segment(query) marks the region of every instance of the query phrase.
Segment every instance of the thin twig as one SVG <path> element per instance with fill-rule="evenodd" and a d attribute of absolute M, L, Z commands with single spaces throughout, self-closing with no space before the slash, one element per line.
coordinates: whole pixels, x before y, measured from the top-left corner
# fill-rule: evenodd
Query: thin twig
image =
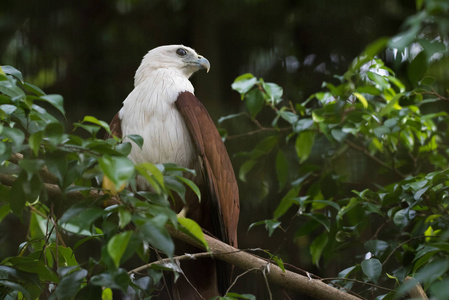
<path fill-rule="evenodd" d="M 383 161 L 375 156 L 374 156 L 365 148 L 361 147 L 350 141 L 346 139 L 345 142 L 348 145 L 354 149 L 361 152 L 367 156 L 374 161 L 386 168 L 393 171 L 394 172 L 398 175 L 403 178 L 406 178 L 406 175 L 402 174 L 400 171 L 393 167 L 387 164 Z"/>
<path fill-rule="evenodd" d="M 419 92 L 419 94 L 426 95 L 431 95 L 435 96 L 440 99 L 445 100 L 449 100 L 449 98 L 443 96 L 434 91 L 430 92 Z"/>
<path fill-rule="evenodd" d="M 237 283 L 238 279 L 239 279 L 245 275 L 253 271 L 260 271 L 260 269 L 258 268 L 252 268 L 247 270 L 246 270 L 242 273 L 236 276 L 236 277 L 233 281 L 229 287 L 226 292 L 226 294 L 228 294 L 234 285 Z"/>
<path fill-rule="evenodd" d="M 394 291 L 393 289 L 387 288 L 374 284 L 367 282 L 366 282 L 351 278 L 332 277 L 326 277 L 328 278 L 323 278 L 320 280 L 325 281 L 330 281 L 337 280 L 346 281 L 350 281 L 358 283 L 365 285 L 368 285 L 374 287 L 378 289 L 382 289 L 388 291 Z M 332 284 L 334 284 L 333 282 Z"/>
<path fill-rule="evenodd" d="M 383 267 L 386 263 L 391 257 L 394 253 L 404 245 L 416 239 L 427 238 L 436 238 L 439 236 L 433 236 L 421 235 L 423 236 L 419 236 L 413 237 L 398 245 L 387 257 L 382 264 Z"/>
<path fill-rule="evenodd" d="M 256 134 L 263 132 L 269 132 L 269 131 L 273 132 L 273 131 L 277 132 L 288 131 L 293 129 L 291 127 L 277 128 L 271 128 L 263 127 L 249 132 L 228 136 L 225 138 L 228 140 L 240 138 Z"/>

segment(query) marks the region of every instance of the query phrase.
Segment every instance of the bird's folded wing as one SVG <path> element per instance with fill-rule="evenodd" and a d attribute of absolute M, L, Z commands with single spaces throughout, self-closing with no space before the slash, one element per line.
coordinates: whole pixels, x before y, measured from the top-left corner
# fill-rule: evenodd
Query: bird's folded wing
<path fill-rule="evenodd" d="M 203 164 L 205 178 L 209 188 L 209 195 L 213 210 L 212 215 L 214 226 L 214 234 L 221 234 L 220 238 L 225 242 L 237 248 L 237 226 L 239 215 L 239 199 L 238 188 L 231 162 L 226 149 L 219 133 L 214 123 L 202 103 L 191 92 L 181 92 L 177 99 L 176 106 L 182 115 L 191 135 Z"/>

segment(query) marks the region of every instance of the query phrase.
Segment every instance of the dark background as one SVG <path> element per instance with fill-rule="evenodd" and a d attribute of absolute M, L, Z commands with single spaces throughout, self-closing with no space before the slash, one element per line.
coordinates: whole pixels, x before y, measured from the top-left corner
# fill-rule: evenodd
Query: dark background
<path fill-rule="evenodd" d="M 305 100 L 312 93 L 319 91 L 323 81 L 334 82 L 333 74 L 343 74 L 354 57 L 377 38 L 397 34 L 406 17 L 415 12 L 414 1 L 404 0 L 385 0 L 371 1 L 349 0 L 342 1 L 326 0 L 295 1 L 291 0 L 266 1 L 262 0 L 181 0 L 157 1 L 120 0 L 42 1 L 4 1 L 0 7 L 0 64 L 13 66 L 21 70 L 26 81 L 41 87 L 45 92 L 64 95 L 67 130 L 71 130 L 71 124 L 81 120 L 87 114 L 109 122 L 133 87 L 134 74 L 144 54 L 154 47 L 169 44 L 183 44 L 194 48 L 211 62 L 210 74 L 200 72 L 192 78 L 198 98 L 204 102 L 214 120 L 222 116 L 244 110 L 239 94 L 231 90 L 232 81 L 239 75 L 249 72 L 270 82 L 275 82 L 284 88 L 284 98 L 293 102 Z M 272 217 L 272 211 L 279 202 L 280 195 L 271 194 L 265 198 L 258 198 L 257 185 L 249 185 L 239 182 L 241 191 L 241 212 L 239 241 L 241 249 L 259 247 L 280 254 L 284 260 L 321 276 L 334 276 L 345 267 L 344 257 L 340 266 L 328 266 L 325 270 L 311 266 L 306 241 L 297 240 L 295 245 L 285 243 L 294 239 L 290 234 L 275 233 L 270 239 L 262 227 L 246 231 L 250 223 Z M 265 283 L 258 276 L 246 275 L 238 284 L 236 292 L 256 294 L 260 299 L 267 299 Z M 251 149 L 260 137 L 232 141 L 226 143 L 238 171 L 239 159 L 233 153 Z M 225 123 L 229 134 L 243 132 L 250 126 L 241 120 Z M 284 291 L 275 291 L 276 295 L 280 298 Z"/>

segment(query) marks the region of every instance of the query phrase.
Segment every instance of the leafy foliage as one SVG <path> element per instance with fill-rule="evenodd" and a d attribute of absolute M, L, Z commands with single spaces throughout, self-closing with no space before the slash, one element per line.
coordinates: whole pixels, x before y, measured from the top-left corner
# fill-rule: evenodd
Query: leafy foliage
<path fill-rule="evenodd" d="M 174 244 L 165 226 L 179 227 L 177 217 L 169 206 L 176 196 L 183 200 L 187 187 L 199 192 L 193 182 L 183 177 L 184 173 L 194 172 L 173 164 L 155 165 L 149 163 L 134 165 L 127 157 L 131 149 L 131 144 L 114 137 L 104 140 L 96 137 L 101 129 L 110 132 L 108 124 L 88 115 L 80 122 L 75 124 L 75 132 L 86 131 L 88 138 L 83 138 L 74 132 L 67 134 L 60 120 L 64 115 L 63 98 L 58 95 L 46 95 L 41 89 L 24 81 L 21 72 L 10 66 L 2 66 L 0 74 L 0 195 L 0 222 L 12 212 L 26 224 L 28 232 L 16 254 L 1 258 L 0 273 L 0 293 L 2 299 L 36 299 L 40 297 L 51 299 L 87 299 L 111 297 L 112 290 L 120 290 L 141 299 L 157 288 L 163 268 L 155 266 L 136 277 L 122 267 L 130 259 L 145 264 L 156 251 L 161 255 L 172 257 L 174 253 Z M 181 219 L 185 231 L 207 245 L 197 224 L 190 219 Z M 145 179 L 154 192 L 143 192 L 135 190 L 137 174 Z M 79 249 L 90 247 L 89 258 L 79 257 Z M 141 146 L 142 138 L 138 136 L 129 136 L 130 140 Z M 57 116 L 48 113 L 52 108 L 57 110 Z"/>
<path fill-rule="evenodd" d="M 448 113 L 438 108 L 439 104 L 448 100 L 444 77 L 433 70 L 447 68 L 448 56 L 446 34 L 449 28 L 446 21 L 449 7 L 441 1 L 418 1 L 420 11 L 406 21 L 404 31 L 392 38 L 382 38 L 369 45 L 362 54 L 353 61 L 346 73 L 336 77 L 336 83 L 323 82 L 323 90 L 298 103 L 282 100 L 282 88 L 250 74 L 238 76 L 232 86 L 245 102 L 248 116 L 257 128 L 250 133 L 265 135 L 254 148 L 239 154 L 244 160 L 240 167 L 239 177 L 243 181 L 264 169 L 275 170 L 277 184 L 266 182 L 265 186 L 275 191 L 261 191 L 261 197 L 279 192 L 281 196 L 271 219 L 259 221 L 249 226 L 265 225 L 270 237 L 277 228 L 295 230 L 295 239 L 299 241 L 305 237 L 314 237 L 309 245 L 310 259 L 317 266 L 337 265 L 345 268 L 333 282 L 364 295 L 381 299 L 392 299 L 410 288 L 408 284 L 401 285 L 407 276 L 415 277 L 437 299 L 446 299 L 440 289 L 449 279 L 449 246 L 448 193 L 446 187 L 449 181 Z M 408 72 L 400 78 L 381 58 L 384 52 L 395 55 Z M 271 108 L 272 118 L 268 125 L 256 118 L 266 118 L 264 107 Z M 340 261 L 341 257 L 354 257 L 350 266 Z M 241 113 L 223 119 L 244 117 Z M 410 49 L 419 50 L 410 56 Z"/>

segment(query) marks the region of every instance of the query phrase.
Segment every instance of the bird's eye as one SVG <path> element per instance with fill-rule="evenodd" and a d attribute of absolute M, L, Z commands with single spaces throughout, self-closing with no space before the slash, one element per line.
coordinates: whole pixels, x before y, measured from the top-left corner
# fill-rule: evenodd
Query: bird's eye
<path fill-rule="evenodd" d="M 187 51 L 185 49 L 181 48 L 180 48 L 176 50 L 176 52 L 179 56 L 183 56 L 187 55 Z"/>

